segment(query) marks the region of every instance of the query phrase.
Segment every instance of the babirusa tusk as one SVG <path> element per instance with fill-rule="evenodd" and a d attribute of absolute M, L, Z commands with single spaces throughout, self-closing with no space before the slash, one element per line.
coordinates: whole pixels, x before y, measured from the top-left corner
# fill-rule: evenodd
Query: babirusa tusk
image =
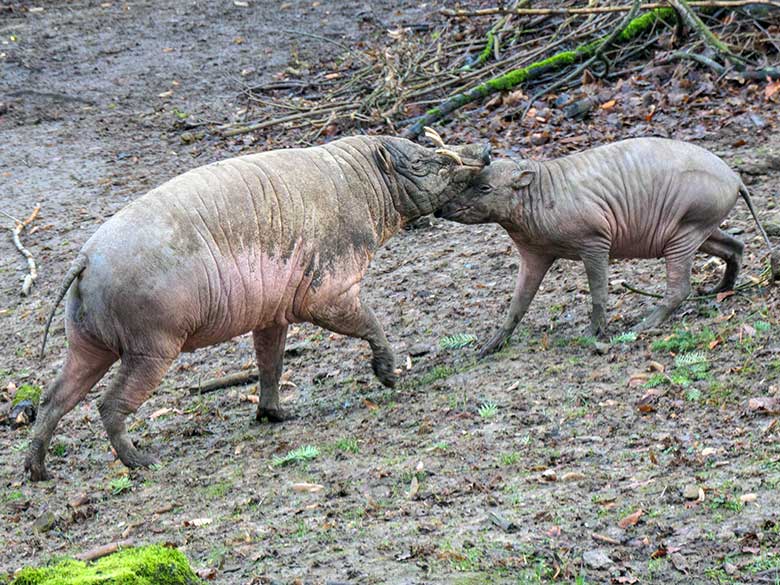
<path fill-rule="evenodd" d="M 446 146 L 443 140 L 437 132 L 428 126 L 424 127 L 425 136 L 431 140 L 437 146 L 442 148 L 446 147 Z"/>
<path fill-rule="evenodd" d="M 457 162 L 460 166 L 465 166 L 463 161 L 461 157 L 455 152 L 451 150 L 444 148 L 440 148 L 435 150 L 436 154 L 439 154 L 451 158 Z"/>

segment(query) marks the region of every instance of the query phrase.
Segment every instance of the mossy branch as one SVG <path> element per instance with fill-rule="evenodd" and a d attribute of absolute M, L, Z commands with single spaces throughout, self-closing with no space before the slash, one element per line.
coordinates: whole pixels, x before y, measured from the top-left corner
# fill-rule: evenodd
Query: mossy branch
<path fill-rule="evenodd" d="M 552 56 L 519 69 L 515 69 L 485 82 L 467 91 L 448 98 L 437 107 L 430 110 L 416 120 L 403 133 L 403 137 L 412 138 L 418 136 L 422 131 L 424 126 L 429 126 L 467 104 L 480 100 L 495 93 L 512 89 L 522 84 L 559 70 L 593 56 L 609 35 L 580 46 L 574 49 L 560 52 Z M 656 8 L 631 20 L 615 38 L 616 44 L 630 41 L 648 30 L 659 20 L 674 18 L 674 10 L 670 8 Z"/>

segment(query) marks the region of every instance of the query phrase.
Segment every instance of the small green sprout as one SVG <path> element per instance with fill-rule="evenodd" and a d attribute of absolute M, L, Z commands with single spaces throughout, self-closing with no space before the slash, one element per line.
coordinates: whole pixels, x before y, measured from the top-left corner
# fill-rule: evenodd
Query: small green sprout
<path fill-rule="evenodd" d="M 306 445 L 291 451 L 282 457 L 274 457 L 272 461 L 272 466 L 275 467 L 284 466 L 293 463 L 298 463 L 312 460 L 319 455 L 319 450 L 316 446 Z"/>

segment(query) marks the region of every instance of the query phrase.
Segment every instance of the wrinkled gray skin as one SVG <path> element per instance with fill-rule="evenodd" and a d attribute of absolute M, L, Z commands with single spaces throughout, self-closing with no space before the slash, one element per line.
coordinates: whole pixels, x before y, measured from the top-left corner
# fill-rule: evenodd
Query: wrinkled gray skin
<path fill-rule="evenodd" d="M 557 257 L 584 261 L 592 297 L 591 334 L 605 334 L 609 258 L 666 258 L 667 290 L 659 305 L 634 328 L 638 330 L 653 328 L 668 318 L 690 293 L 690 273 L 695 252 L 700 251 L 720 257 L 727 263 L 721 282 L 708 293 L 733 289 L 740 267 L 744 244 L 717 228 L 735 204 L 738 194 L 742 194 L 758 224 L 750 198 L 739 177 L 720 158 L 693 144 L 658 138 L 638 138 L 611 144 L 555 160 L 543 162 L 501 160 L 492 162 L 469 188 L 443 206 L 435 215 L 465 224 L 498 223 L 507 230 L 519 251 L 520 263 L 517 283 L 505 323 L 481 349 L 481 357 L 503 346 L 527 310 L 545 274 Z M 773 254 L 773 272 L 777 278 L 779 258 Z M 771 251 L 771 246 L 759 222 L 759 227 Z"/>
<path fill-rule="evenodd" d="M 69 291 L 66 308 L 67 355 L 62 371 L 43 396 L 25 466 L 34 481 L 48 477 L 43 461 L 55 426 L 87 393 L 119 358 L 121 367 L 100 401 L 99 413 L 118 457 L 127 467 L 148 466 L 156 460 L 134 448 L 124 422 L 149 396 L 179 353 L 209 346 L 252 330 L 259 373 L 260 398 L 256 418 L 282 421 L 278 390 L 288 324 L 307 321 L 338 333 L 368 340 L 373 352 L 373 371 L 385 386 L 395 385 L 394 356 L 379 322 L 359 297 L 361 280 L 375 251 L 410 220 L 431 213 L 463 188 L 489 161 L 489 149 L 479 145 L 452 147 L 463 163 L 401 138 L 360 136 L 341 139 L 320 147 L 271 151 L 230 159 L 186 172 L 133 202 L 100 227 L 86 243 L 66 277 L 57 302 Z"/>

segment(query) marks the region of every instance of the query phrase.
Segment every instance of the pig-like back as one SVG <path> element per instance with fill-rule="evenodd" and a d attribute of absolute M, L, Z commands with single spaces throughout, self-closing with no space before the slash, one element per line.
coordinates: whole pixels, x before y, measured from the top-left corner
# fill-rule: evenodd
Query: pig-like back
<path fill-rule="evenodd" d="M 639 138 L 613 143 L 558 159 L 534 164 L 539 176 L 536 187 L 540 204 L 547 203 L 549 207 L 535 214 L 538 224 L 533 231 L 552 233 L 563 248 L 564 257 L 579 257 L 582 238 L 597 244 L 601 241 L 610 246 L 610 255 L 614 257 L 658 257 L 688 223 L 705 221 L 711 217 L 716 221 L 726 215 L 734 205 L 741 182 L 738 176 L 719 158 L 703 148 L 684 142 L 659 138 Z M 701 234 L 702 241 L 709 235 Z"/>
<path fill-rule="evenodd" d="M 401 221 L 393 206 L 390 187 L 372 162 L 376 143 L 369 137 L 352 137 L 314 148 L 281 150 L 244 156 L 200 167 L 175 178 L 130 204 L 105 224 L 92 237 L 83 250 L 89 261 L 78 288 L 96 322 L 93 327 L 111 347 L 124 348 L 135 343 L 140 331 L 151 326 L 168 331 L 173 344 L 183 342 L 186 349 L 208 345 L 265 325 L 307 320 L 307 307 L 357 285 L 375 249 L 399 228 Z"/>

